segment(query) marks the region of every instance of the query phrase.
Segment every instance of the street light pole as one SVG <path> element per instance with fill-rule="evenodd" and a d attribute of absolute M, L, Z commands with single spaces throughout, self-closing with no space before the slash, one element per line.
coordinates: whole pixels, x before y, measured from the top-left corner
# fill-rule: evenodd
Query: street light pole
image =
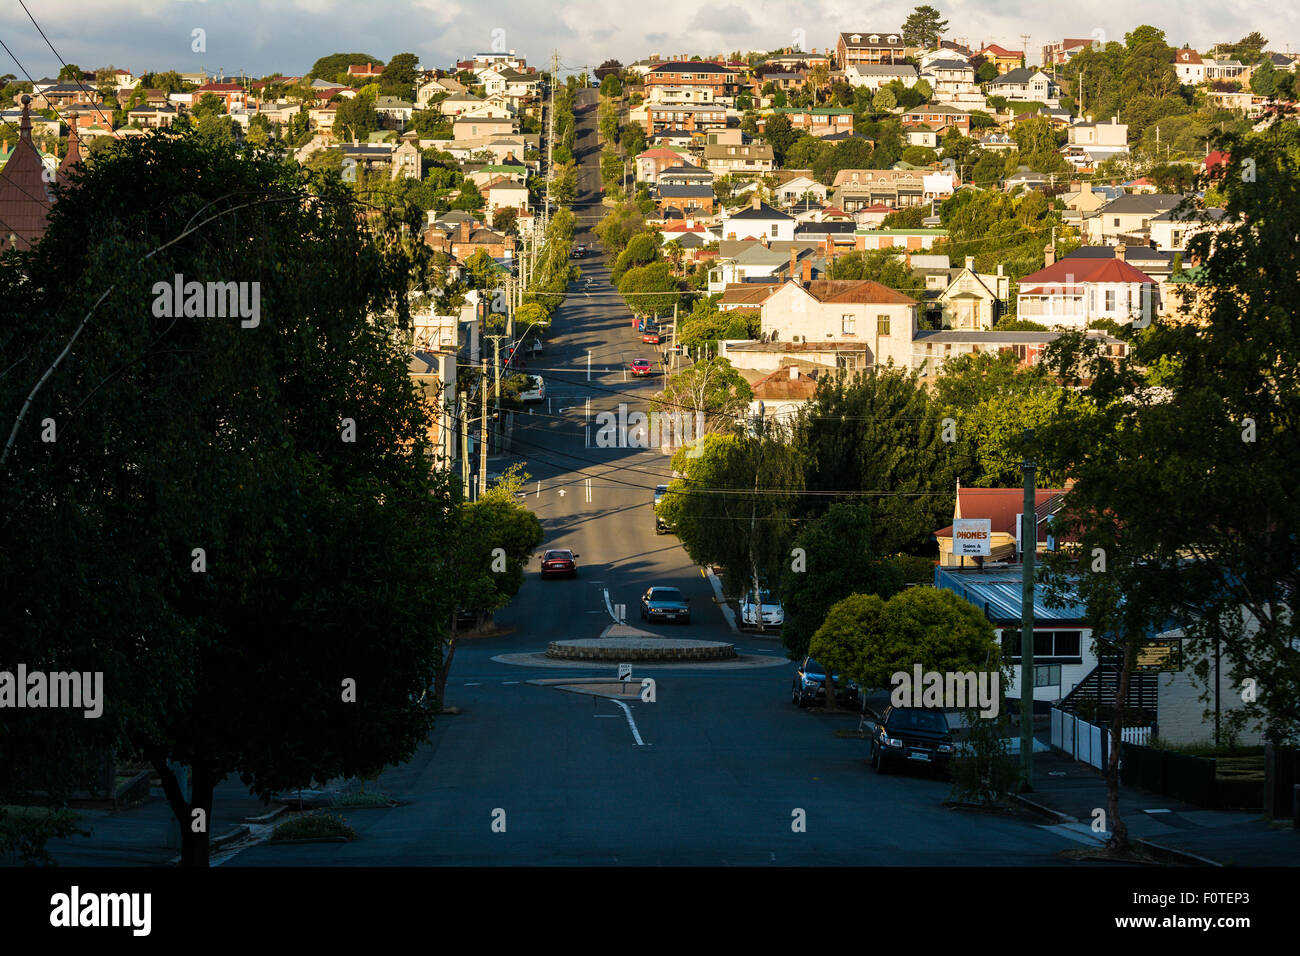
<path fill-rule="evenodd" d="M 1020 735 L 1022 791 L 1032 791 L 1033 783 L 1033 635 L 1035 582 L 1034 571 L 1037 531 L 1035 496 L 1035 464 L 1029 456 L 1028 448 L 1033 436 L 1033 431 L 1025 429 L 1026 457 L 1022 464 L 1024 480 L 1024 495 L 1021 533 L 1022 561 L 1021 665 L 1020 672 Z"/>

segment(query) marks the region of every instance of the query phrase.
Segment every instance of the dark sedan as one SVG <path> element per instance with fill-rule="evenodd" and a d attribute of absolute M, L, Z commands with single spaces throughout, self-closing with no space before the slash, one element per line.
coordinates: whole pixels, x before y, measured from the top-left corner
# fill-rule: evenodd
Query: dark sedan
<path fill-rule="evenodd" d="M 816 700 L 825 700 L 825 668 L 811 657 L 806 657 L 797 670 L 792 683 L 792 703 L 804 708 Z M 859 696 L 858 686 L 851 680 L 846 682 L 839 674 L 833 674 L 836 690 L 836 698 L 839 703 L 851 705 L 856 704 Z"/>
<path fill-rule="evenodd" d="M 687 625 L 690 620 L 689 600 L 683 596 L 679 589 L 670 587 L 651 587 L 645 593 L 640 601 L 642 619 L 652 622 L 658 620 L 679 622 Z"/>
<path fill-rule="evenodd" d="M 871 742 L 870 763 L 877 772 L 883 773 L 893 766 L 919 766 L 944 771 L 954 751 L 953 735 L 942 711 L 919 708 L 889 707 L 877 718 Z"/>
<path fill-rule="evenodd" d="M 541 574 L 543 578 L 554 576 L 561 576 L 576 577 L 576 559 L 580 556 L 567 549 L 551 549 L 540 555 L 541 561 Z"/>

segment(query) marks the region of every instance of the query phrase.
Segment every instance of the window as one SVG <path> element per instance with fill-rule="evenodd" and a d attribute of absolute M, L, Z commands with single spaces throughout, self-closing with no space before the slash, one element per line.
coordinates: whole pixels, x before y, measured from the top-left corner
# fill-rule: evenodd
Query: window
<path fill-rule="evenodd" d="M 776 237 L 778 234 L 778 225 L 774 224 L 771 228 L 771 233 L 770 233 L 772 237 Z"/>
<path fill-rule="evenodd" d="M 1117 228 L 1120 227 L 1120 220 L 1118 217 L 1114 217 L 1113 222 L 1113 226 Z"/>
<path fill-rule="evenodd" d="M 849 313 L 842 316 L 842 335 L 851 335 L 855 334 L 855 317 Z"/>
<path fill-rule="evenodd" d="M 1066 663 L 1081 659 L 1082 631 L 1060 631 L 1034 630 L 1034 661 Z M 1002 632 L 1002 653 L 1004 659 L 1019 660 L 1021 647 L 1021 633 L 1019 629 L 1006 628 Z"/>
<path fill-rule="evenodd" d="M 1116 293 L 1114 289 L 1110 289 L 1105 291 L 1105 311 L 1110 312 L 1114 312 L 1116 308 Z"/>
<path fill-rule="evenodd" d="M 877 335 L 886 336 L 890 336 L 890 316 L 886 315 L 877 315 Z"/>

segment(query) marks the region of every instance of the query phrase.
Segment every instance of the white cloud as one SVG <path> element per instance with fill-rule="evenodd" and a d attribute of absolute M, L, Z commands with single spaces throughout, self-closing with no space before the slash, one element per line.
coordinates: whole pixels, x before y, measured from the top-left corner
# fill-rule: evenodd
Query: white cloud
<path fill-rule="evenodd" d="M 416 52 L 426 66 L 447 65 L 455 58 L 491 49 L 494 29 L 504 30 L 505 45 L 543 66 L 557 48 L 564 63 L 580 68 L 612 57 L 627 62 L 655 53 L 688 52 L 706 56 L 741 49 L 772 49 L 790 45 L 792 36 L 805 36 L 808 48 L 831 47 L 841 29 L 899 29 L 916 0 L 895 0 L 868 7 L 853 0 L 724 0 L 721 6 L 702 5 L 696 0 L 664 0 L 640 4 L 617 0 L 564 0 L 558 3 L 488 0 L 473 3 L 437 0 L 377 0 L 359 5 L 353 0 L 45 0 L 31 9 L 64 58 L 87 68 L 111 63 L 136 69 L 205 69 L 257 74 L 306 71 L 316 58 L 337 51 L 368 52 L 385 59 L 399 52 Z M 1116 41 L 1141 22 L 1163 29 L 1172 45 L 1188 42 L 1200 48 L 1259 29 L 1278 50 L 1300 48 L 1300 7 L 1256 0 L 1149 0 L 1140 7 L 1117 0 L 1083 0 L 1051 7 L 1032 0 L 930 0 L 950 22 L 948 36 L 1020 48 L 1020 34 L 1029 34 L 1031 52 L 1055 37 L 1092 35 L 1095 29 Z M 37 76 L 55 73 L 59 65 L 19 7 L 6 4 L 0 14 L 0 31 L 24 65 Z M 188 36 L 195 26 L 208 31 L 208 53 L 191 54 Z M 0 72 L 19 72 L 11 63 L 2 63 Z"/>

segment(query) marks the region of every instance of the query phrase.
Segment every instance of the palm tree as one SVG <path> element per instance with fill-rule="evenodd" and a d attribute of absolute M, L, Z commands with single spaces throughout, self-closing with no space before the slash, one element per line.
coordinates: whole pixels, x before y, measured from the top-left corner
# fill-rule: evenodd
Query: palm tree
<path fill-rule="evenodd" d="M 680 264 L 684 254 L 684 247 L 679 239 L 674 239 L 664 244 L 664 251 L 667 255 L 672 265 L 674 274 L 679 272 Z"/>
<path fill-rule="evenodd" d="M 820 90 L 829 83 L 829 67 L 823 63 L 818 63 L 810 69 L 809 79 L 813 86 L 814 100 L 814 106 L 818 104 Z"/>

